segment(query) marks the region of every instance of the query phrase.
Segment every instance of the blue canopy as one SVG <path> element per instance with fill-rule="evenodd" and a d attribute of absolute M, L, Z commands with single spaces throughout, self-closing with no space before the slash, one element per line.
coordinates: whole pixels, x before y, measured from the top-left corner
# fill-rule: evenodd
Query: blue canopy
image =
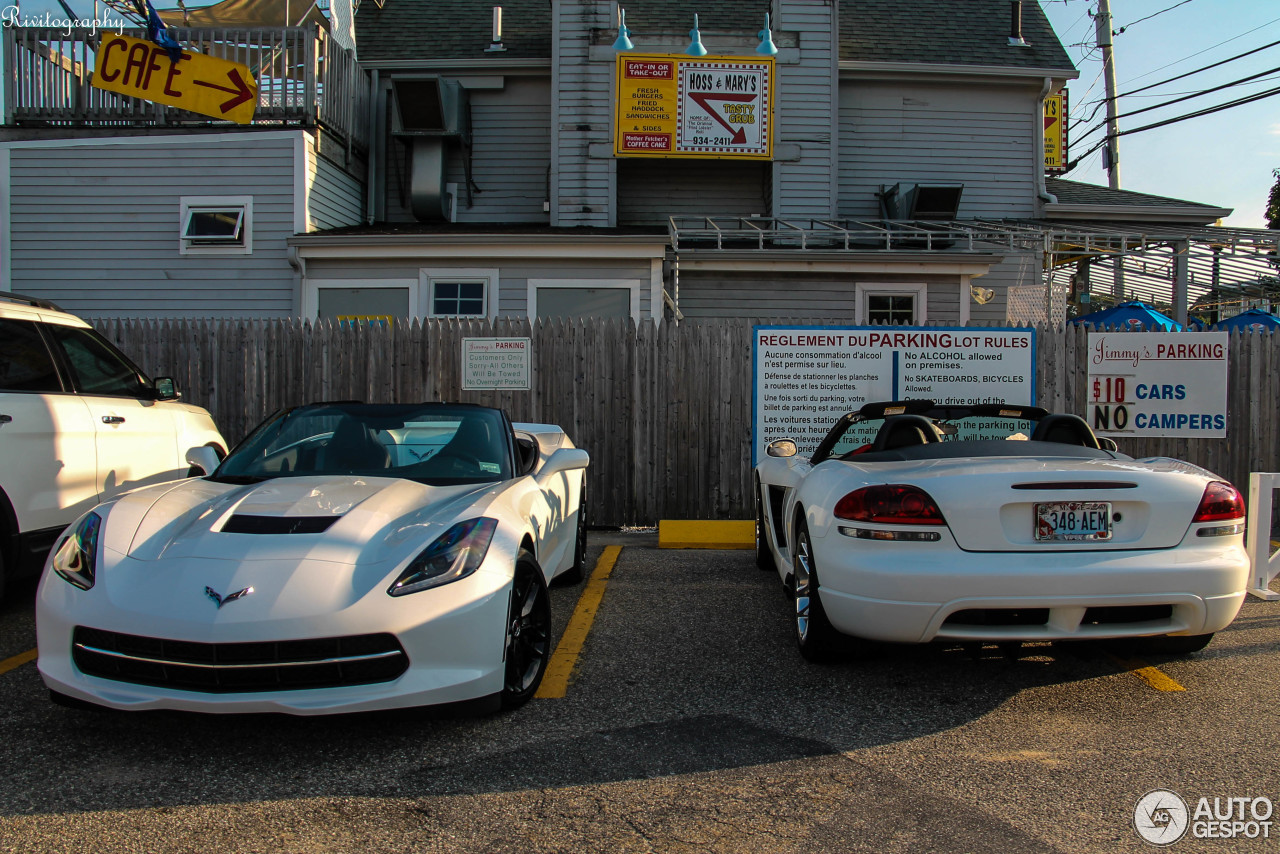
<path fill-rule="evenodd" d="M 1263 331 L 1275 329 L 1280 329 L 1280 317 L 1264 310 L 1255 308 L 1216 322 L 1211 328 L 1215 330 L 1248 330 Z"/>
<path fill-rule="evenodd" d="M 1183 327 L 1173 319 L 1159 311 L 1150 305 L 1140 301 L 1128 301 L 1109 308 L 1072 318 L 1070 322 L 1092 326 L 1119 327 L 1131 330 L 1172 331 L 1183 331 Z"/>

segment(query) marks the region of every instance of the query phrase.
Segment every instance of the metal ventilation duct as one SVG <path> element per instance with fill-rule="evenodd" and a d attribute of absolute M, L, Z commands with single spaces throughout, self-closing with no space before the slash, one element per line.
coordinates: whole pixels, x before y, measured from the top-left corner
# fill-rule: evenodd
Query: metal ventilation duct
<path fill-rule="evenodd" d="M 469 104 L 466 91 L 457 81 L 436 77 L 425 78 L 393 79 L 392 84 L 395 108 L 392 115 L 392 134 L 410 147 L 410 207 L 415 218 L 422 221 L 447 221 L 449 217 L 449 202 L 445 188 L 448 144 L 452 141 L 469 144 Z"/>

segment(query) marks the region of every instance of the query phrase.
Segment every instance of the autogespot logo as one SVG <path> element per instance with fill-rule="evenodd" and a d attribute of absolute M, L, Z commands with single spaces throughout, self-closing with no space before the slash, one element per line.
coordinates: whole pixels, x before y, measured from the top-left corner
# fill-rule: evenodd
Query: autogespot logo
<path fill-rule="evenodd" d="M 1170 845 L 1182 839 L 1189 831 L 1194 839 L 1208 839 L 1269 838 L 1275 804 L 1267 797 L 1200 797 L 1192 811 L 1184 799 L 1173 791 L 1158 789 L 1147 793 L 1137 802 L 1133 817 L 1134 828 L 1145 841 L 1158 846 Z"/>
<path fill-rule="evenodd" d="M 1189 812 L 1186 802 L 1175 792 L 1158 789 L 1147 793 L 1138 802 L 1134 810 L 1133 822 L 1135 829 L 1144 840 L 1154 845 L 1165 846 L 1176 842 L 1184 836 L 1188 827 Z"/>

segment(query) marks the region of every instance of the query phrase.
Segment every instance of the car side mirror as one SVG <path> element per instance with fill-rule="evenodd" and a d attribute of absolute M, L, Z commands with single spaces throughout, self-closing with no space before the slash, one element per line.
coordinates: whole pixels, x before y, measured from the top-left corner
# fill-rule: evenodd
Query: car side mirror
<path fill-rule="evenodd" d="M 518 466 L 518 475 L 522 476 L 531 474 L 535 468 L 540 457 L 538 446 L 535 440 L 526 436 L 518 435 L 515 440 Z"/>
<path fill-rule="evenodd" d="M 219 465 L 220 461 L 214 448 L 207 445 L 190 448 L 186 453 L 185 458 L 187 463 L 194 468 L 198 468 L 206 475 L 212 474 Z"/>
<path fill-rule="evenodd" d="M 158 400 L 176 400 L 182 398 L 177 389 L 174 379 L 170 377 L 157 377 L 153 381 L 157 401 Z"/>
<path fill-rule="evenodd" d="M 775 457 L 791 457 L 796 455 L 798 449 L 795 441 L 788 439 L 780 439 L 770 442 L 766 447 L 766 452 L 768 456 Z"/>
<path fill-rule="evenodd" d="M 584 469 L 589 465 L 590 458 L 587 451 L 577 448 L 561 448 L 551 454 L 537 473 L 538 479 L 544 479 L 560 473 Z"/>
<path fill-rule="evenodd" d="M 1119 452 L 1119 449 L 1117 443 L 1109 437 L 1097 437 L 1097 440 L 1101 449 L 1106 451 Z"/>

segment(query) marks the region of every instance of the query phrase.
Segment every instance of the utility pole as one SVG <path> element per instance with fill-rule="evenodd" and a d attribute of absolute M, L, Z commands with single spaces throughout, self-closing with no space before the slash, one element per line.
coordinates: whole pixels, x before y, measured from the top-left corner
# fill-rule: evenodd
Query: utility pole
<path fill-rule="evenodd" d="M 1106 100 L 1107 132 L 1106 144 L 1104 148 L 1104 166 L 1108 171 L 1109 188 L 1120 189 L 1120 170 L 1119 166 L 1116 86 L 1112 38 L 1112 21 L 1109 0 L 1099 0 L 1095 22 L 1097 43 L 1102 52 L 1103 58 Z"/>

